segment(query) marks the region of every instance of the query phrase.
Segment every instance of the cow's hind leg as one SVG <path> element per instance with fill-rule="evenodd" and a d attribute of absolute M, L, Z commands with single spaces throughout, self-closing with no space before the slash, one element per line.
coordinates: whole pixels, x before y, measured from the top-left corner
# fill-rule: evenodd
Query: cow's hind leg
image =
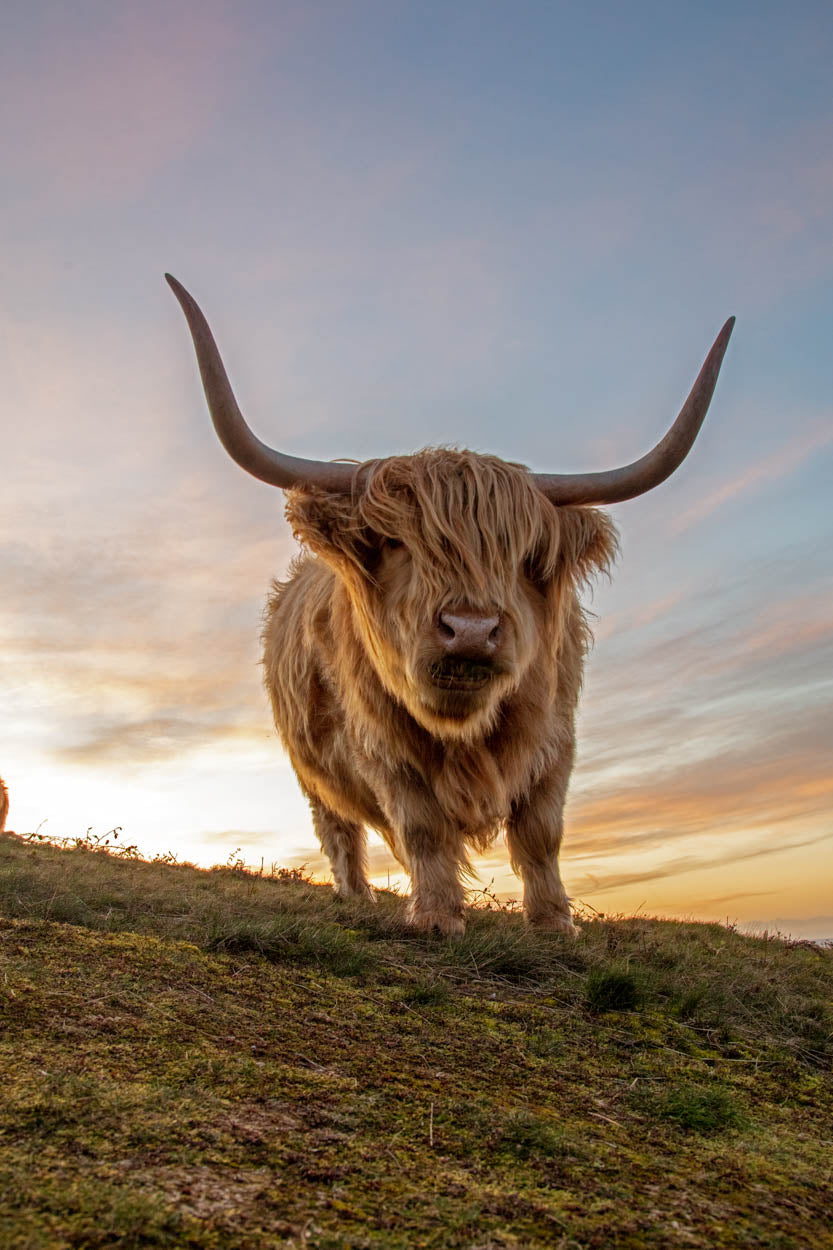
<path fill-rule="evenodd" d="M 563 787 L 558 779 L 552 778 L 548 785 L 545 781 L 528 799 L 514 807 L 507 825 L 507 841 L 513 868 L 524 883 L 524 913 L 528 921 L 535 926 L 574 936 L 577 931 L 571 917 L 569 901 L 560 876 L 558 857 L 563 831 Z"/>
<path fill-rule="evenodd" d="M 367 877 L 366 846 L 366 831 L 360 824 L 340 817 L 314 798 L 311 805 L 315 830 L 322 847 L 331 864 L 337 893 L 341 898 L 354 897 L 373 898 L 373 891 Z"/>

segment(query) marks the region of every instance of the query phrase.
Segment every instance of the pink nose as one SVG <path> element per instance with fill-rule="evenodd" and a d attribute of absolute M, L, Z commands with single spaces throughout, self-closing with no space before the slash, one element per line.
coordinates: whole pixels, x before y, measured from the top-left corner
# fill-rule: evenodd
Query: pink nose
<path fill-rule="evenodd" d="M 437 625 L 437 637 L 445 653 L 451 656 L 479 661 L 493 658 L 500 647 L 500 615 L 484 616 L 479 612 L 457 607 L 440 613 Z"/>

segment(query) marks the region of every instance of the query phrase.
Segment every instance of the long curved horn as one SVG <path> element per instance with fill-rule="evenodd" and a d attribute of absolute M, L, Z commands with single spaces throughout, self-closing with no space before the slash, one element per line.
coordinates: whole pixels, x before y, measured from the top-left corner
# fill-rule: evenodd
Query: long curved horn
<path fill-rule="evenodd" d="M 245 421 L 238 406 L 214 339 L 205 317 L 194 299 L 176 279 L 166 273 L 166 279 L 180 303 L 191 331 L 210 414 L 219 439 L 231 457 L 243 468 L 260 480 L 284 489 L 299 485 L 314 485 L 334 491 L 350 491 L 355 471 L 354 465 L 318 461 L 295 457 L 275 451 L 257 438 Z"/>
<path fill-rule="evenodd" d="M 532 474 L 535 484 L 554 504 L 609 504 L 633 498 L 660 484 L 676 470 L 690 450 L 706 415 L 714 391 L 722 361 L 734 326 L 735 318 L 731 316 L 721 329 L 677 418 L 662 440 L 643 457 L 623 467 L 602 472 L 556 475 Z"/>

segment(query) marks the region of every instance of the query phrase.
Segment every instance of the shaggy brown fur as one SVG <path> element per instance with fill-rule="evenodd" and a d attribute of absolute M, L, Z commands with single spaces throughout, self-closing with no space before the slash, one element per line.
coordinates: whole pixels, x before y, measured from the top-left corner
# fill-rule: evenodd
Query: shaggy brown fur
<path fill-rule="evenodd" d="M 4 830 L 9 805 L 8 796 L 8 792 L 5 784 L 0 777 L 0 833 Z"/>
<path fill-rule="evenodd" d="M 555 507 L 539 492 L 524 467 L 466 451 L 432 449 L 362 465 L 352 496 L 304 488 L 289 492 L 286 515 L 308 552 L 297 560 L 286 583 L 275 584 L 264 622 L 265 678 L 279 732 L 312 808 L 315 827 L 342 895 L 371 894 L 365 864 L 365 826 L 378 830 L 412 878 L 409 920 L 418 928 L 461 933 L 468 847 L 483 850 L 505 826 L 513 868 L 524 881 L 524 908 L 529 921 L 565 932 L 574 931 L 558 867 L 563 805 L 574 754 L 574 720 L 589 632 L 577 591 L 594 573 L 608 568 L 616 549 L 616 532 L 606 515 L 590 507 Z M 500 651 L 489 680 L 476 688 L 450 689 L 433 678 L 439 652 L 437 621 L 449 609 L 493 615 L 500 623 Z"/>

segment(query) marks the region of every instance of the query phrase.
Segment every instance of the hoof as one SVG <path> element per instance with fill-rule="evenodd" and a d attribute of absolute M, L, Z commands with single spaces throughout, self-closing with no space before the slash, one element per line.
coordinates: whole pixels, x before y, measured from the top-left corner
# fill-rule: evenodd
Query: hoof
<path fill-rule="evenodd" d="M 376 899 L 375 892 L 369 883 L 359 887 L 336 887 L 335 893 L 337 900 L 345 902 L 359 900 L 376 904 Z"/>
<path fill-rule="evenodd" d="M 409 927 L 421 932 L 431 932 L 437 929 L 441 935 L 451 937 L 461 937 L 465 931 L 465 920 L 463 915 L 436 909 L 418 907 L 412 902 L 408 907 L 406 914 L 406 921 Z"/>
<path fill-rule="evenodd" d="M 569 915 L 556 912 L 532 914 L 526 917 L 528 924 L 535 929 L 557 933 L 574 938 L 578 936 L 579 931 Z"/>

